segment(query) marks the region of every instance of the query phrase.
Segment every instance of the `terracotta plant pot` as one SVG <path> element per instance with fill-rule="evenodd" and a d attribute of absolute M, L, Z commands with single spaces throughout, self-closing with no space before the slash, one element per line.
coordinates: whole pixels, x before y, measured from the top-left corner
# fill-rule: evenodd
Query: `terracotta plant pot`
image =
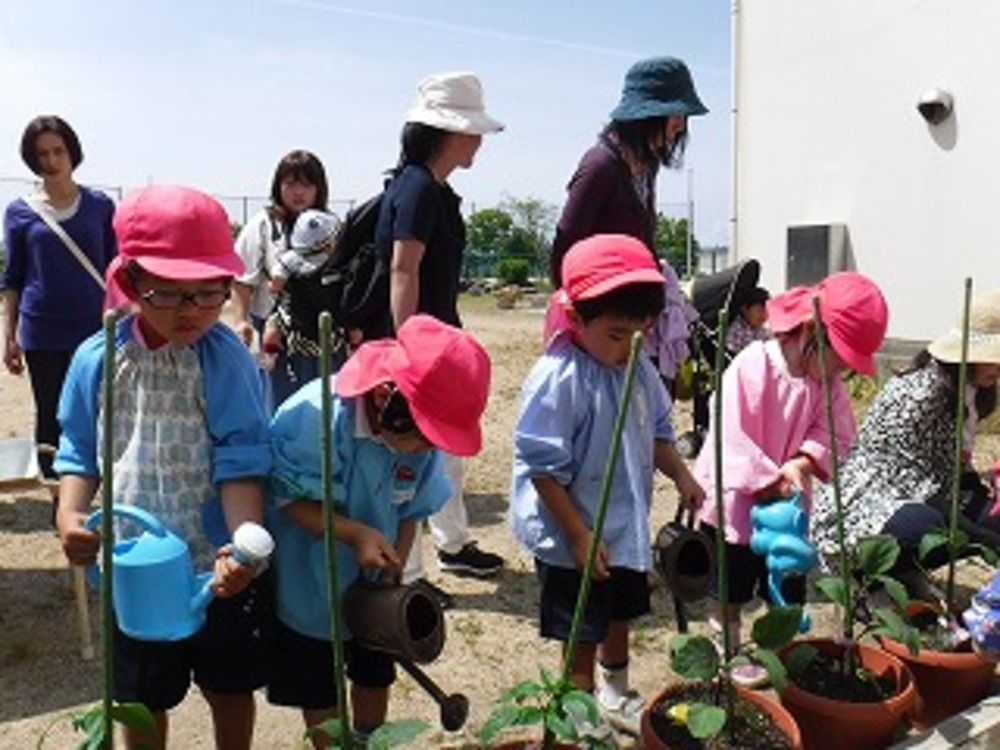
<path fill-rule="evenodd" d="M 776 726 L 788 739 L 793 750 L 802 750 L 803 746 L 801 734 L 794 718 L 783 706 L 765 694 L 736 686 L 736 691 L 739 696 L 752 702 L 768 714 Z M 640 734 L 643 750 L 669 750 L 669 746 L 657 733 L 653 725 L 652 715 L 669 697 L 685 688 L 685 683 L 679 683 L 668 686 L 648 701 L 641 715 Z"/>
<path fill-rule="evenodd" d="M 891 675 L 898 687 L 896 694 L 883 701 L 871 703 L 857 703 L 831 699 L 805 691 L 790 681 L 781 695 L 781 702 L 795 718 L 801 730 L 804 743 L 809 750 L 873 750 L 886 747 L 891 741 L 895 730 L 905 716 L 913 711 L 917 700 L 914 681 L 908 669 L 899 659 L 880 649 L 859 643 L 858 650 L 861 663 L 864 667 L 879 676 Z M 799 643 L 806 643 L 827 654 L 838 654 L 842 647 L 831 640 L 816 640 L 796 641 L 780 651 L 782 658 Z"/>
<path fill-rule="evenodd" d="M 973 705 L 990 693 L 996 665 L 983 659 L 970 649 L 956 652 L 940 651 L 922 648 L 916 656 L 912 655 L 904 644 L 884 637 L 882 647 L 902 661 L 911 671 L 920 700 L 915 711 L 911 716 L 912 723 L 919 729 L 925 729 L 938 723 L 944 719 Z"/>

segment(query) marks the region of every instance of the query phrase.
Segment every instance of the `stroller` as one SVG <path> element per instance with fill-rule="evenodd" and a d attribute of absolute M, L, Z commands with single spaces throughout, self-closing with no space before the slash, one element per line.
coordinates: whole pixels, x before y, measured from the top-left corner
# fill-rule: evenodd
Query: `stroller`
<path fill-rule="evenodd" d="M 693 429 L 677 437 L 676 448 L 683 458 L 694 458 L 699 452 L 710 422 L 709 401 L 712 390 L 720 314 L 725 309 L 727 313 L 727 320 L 731 322 L 739 315 L 747 295 L 757 286 L 760 275 L 760 263 L 754 259 L 748 259 L 739 264 L 716 273 L 694 278 L 688 295 L 700 317 L 691 325 L 690 344 L 692 372 Z M 723 370 L 733 355 L 726 350 L 723 360 Z"/>

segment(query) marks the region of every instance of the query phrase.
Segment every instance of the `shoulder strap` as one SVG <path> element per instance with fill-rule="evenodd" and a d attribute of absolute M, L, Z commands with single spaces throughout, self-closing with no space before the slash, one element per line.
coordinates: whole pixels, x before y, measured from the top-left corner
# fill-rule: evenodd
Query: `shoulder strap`
<path fill-rule="evenodd" d="M 84 269 L 92 277 L 102 290 L 106 291 L 106 285 L 103 277 L 98 272 L 90 260 L 73 239 L 53 217 L 44 201 L 35 196 L 25 196 L 24 201 L 47 225 L 62 241 L 69 251 L 73 254 Z"/>

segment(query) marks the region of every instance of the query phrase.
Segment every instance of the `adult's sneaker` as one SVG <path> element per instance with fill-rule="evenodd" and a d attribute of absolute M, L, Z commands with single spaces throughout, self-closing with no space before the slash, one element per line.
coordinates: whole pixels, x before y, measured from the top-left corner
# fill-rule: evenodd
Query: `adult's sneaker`
<path fill-rule="evenodd" d="M 475 542 L 469 542 L 454 554 L 438 550 L 439 567 L 444 571 L 466 573 L 481 577 L 491 577 L 500 571 L 504 564 L 503 558 L 498 555 L 480 550 Z"/>

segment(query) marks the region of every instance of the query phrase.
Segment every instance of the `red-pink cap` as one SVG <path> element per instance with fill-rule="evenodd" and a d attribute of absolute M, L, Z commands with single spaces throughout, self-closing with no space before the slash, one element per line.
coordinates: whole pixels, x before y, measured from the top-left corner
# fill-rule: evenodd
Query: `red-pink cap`
<path fill-rule="evenodd" d="M 480 420 L 487 404 L 490 380 L 490 361 L 486 352 L 471 334 L 422 313 L 407 319 L 397 332 L 397 337 L 363 343 L 336 375 L 335 386 L 337 395 L 351 397 L 365 393 L 380 383 L 393 382 L 406 397 L 411 413 L 421 432 L 433 445 L 458 456 L 470 456 L 480 452 L 482 441 Z"/>
<path fill-rule="evenodd" d="M 645 244 L 631 236 L 615 234 L 599 234 L 579 241 L 573 245 L 563 258 L 562 265 L 563 286 L 570 301 L 586 299 L 600 296 L 628 284 L 641 283 L 665 283 L 665 279 L 659 269 L 654 255 Z"/>
<path fill-rule="evenodd" d="M 849 271 L 832 274 L 812 287 L 796 287 L 774 297 L 767 302 L 769 328 L 777 334 L 790 331 L 813 317 L 813 298 L 819 296 L 820 316 L 826 328 L 827 336 L 834 350 L 851 368 L 862 374 L 871 375 L 876 371 L 874 356 L 884 340 L 888 321 L 888 308 L 882 293 L 873 281 L 858 272 Z"/>
<path fill-rule="evenodd" d="M 169 280 L 194 281 L 240 275 L 245 267 L 234 249 L 229 221 L 225 210 L 215 199 L 197 190 L 180 186 L 153 185 L 128 193 L 116 209 L 113 222 L 118 244 L 119 255 L 107 270 L 108 287 L 118 286 L 120 273 L 129 261 L 135 261 L 147 272 Z"/>

